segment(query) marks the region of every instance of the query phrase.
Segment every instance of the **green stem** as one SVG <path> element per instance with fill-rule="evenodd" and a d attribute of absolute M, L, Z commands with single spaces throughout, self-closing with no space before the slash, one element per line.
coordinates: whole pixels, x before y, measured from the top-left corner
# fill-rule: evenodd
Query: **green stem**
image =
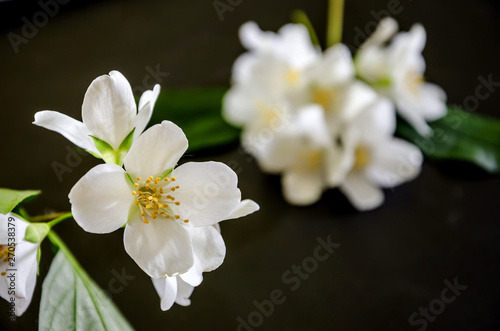
<path fill-rule="evenodd" d="M 328 16 L 327 39 L 327 48 L 341 42 L 342 40 L 343 17 L 344 7 L 344 0 L 329 0 Z"/>
<path fill-rule="evenodd" d="M 50 230 L 47 235 L 47 236 L 51 242 L 59 248 L 65 255 L 68 260 L 72 265 L 77 272 L 85 274 L 86 277 L 88 277 L 81 266 L 73 255 L 69 249 L 58 235 L 52 230 Z"/>
<path fill-rule="evenodd" d="M 49 222 L 48 221 L 48 226 L 51 228 L 57 224 L 67 219 L 72 217 L 73 216 L 72 213 L 65 213 L 65 214 Z"/>
<path fill-rule="evenodd" d="M 60 212 L 58 213 L 53 213 L 45 215 L 42 215 L 31 217 L 28 219 L 30 222 L 42 222 L 51 220 L 59 218 L 66 215 L 70 214 L 72 213 L 66 212 Z"/>
<path fill-rule="evenodd" d="M 304 25 L 307 29 L 309 33 L 311 40 L 312 44 L 316 46 L 320 46 L 320 43 L 316 33 L 312 24 L 307 15 L 304 11 L 300 10 L 296 10 L 292 12 L 292 22 Z"/>

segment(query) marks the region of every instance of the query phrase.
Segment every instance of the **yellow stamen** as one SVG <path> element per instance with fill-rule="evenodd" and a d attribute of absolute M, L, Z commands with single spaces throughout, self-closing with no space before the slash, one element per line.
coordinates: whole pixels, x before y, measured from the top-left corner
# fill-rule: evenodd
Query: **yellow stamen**
<path fill-rule="evenodd" d="M 365 146 L 361 145 L 360 145 L 356 148 L 355 153 L 355 162 L 353 168 L 354 169 L 360 169 L 365 167 L 370 161 L 370 155 L 369 151 Z"/>

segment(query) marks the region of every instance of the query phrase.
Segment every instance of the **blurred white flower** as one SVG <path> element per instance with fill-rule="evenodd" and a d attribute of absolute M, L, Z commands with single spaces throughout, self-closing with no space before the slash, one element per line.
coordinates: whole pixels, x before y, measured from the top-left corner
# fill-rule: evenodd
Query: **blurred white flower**
<path fill-rule="evenodd" d="M 174 169 L 179 159 L 187 149 L 188 143 L 183 131 L 171 122 L 166 121 L 152 127 L 139 137 L 125 157 L 124 162 L 125 169 L 113 164 L 104 164 L 96 166 L 77 182 L 69 194 L 74 219 L 86 231 L 96 233 L 109 233 L 125 225 L 124 244 L 127 252 L 150 277 L 157 278 L 176 275 L 187 271 L 193 266 L 195 245 L 190 228 L 213 225 L 229 217 L 241 202 L 241 194 L 237 186 L 237 176 L 228 166 L 217 162 L 190 162 Z M 204 256 L 207 270 L 218 267 L 223 259 L 225 248 L 223 242 L 208 236 L 210 247 Z"/>
<path fill-rule="evenodd" d="M 268 153 L 260 162 L 265 170 L 282 173 L 282 184 L 284 197 L 289 203 L 297 205 L 309 205 L 319 200 L 330 179 L 335 177 L 331 163 L 335 161 L 337 150 L 326 124 L 323 109 L 318 105 L 310 105 L 301 109 L 284 131 L 270 145 Z"/>
<path fill-rule="evenodd" d="M 441 88 L 434 84 L 426 83 L 424 79 L 425 63 L 422 53 L 426 40 L 425 29 L 419 24 L 415 24 L 409 32 L 399 32 L 388 46 L 384 46 L 397 31 L 398 27 L 397 22 L 391 18 L 383 19 L 374 33 L 361 47 L 356 57 L 356 67 L 359 76 L 370 84 L 384 95 L 390 98 L 395 104 L 399 114 L 404 118 L 422 135 L 428 135 L 432 132 L 426 121 L 437 120 L 446 114 L 446 94 Z"/>
<path fill-rule="evenodd" d="M 337 163 L 335 171 L 345 174 L 345 178 L 340 185 L 340 189 L 357 209 L 362 211 L 373 209 L 381 205 L 384 200 L 384 194 L 381 188 L 390 188 L 415 178 L 420 172 L 423 156 L 417 147 L 403 140 L 393 137 L 395 129 L 395 120 L 393 104 L 388 100 L 380 98 L 378 102 L 360 114 L 342 134 L 343 153 Z"/>
<path fill-rule="evenodd" d="M 311 67 L 309 74 L 310 85 L 308 88 L 309 93 L 305 103 L 315 103 L 319 105 L 323 108 L 325 119 L 332 136 L 336 136 L 342 128 L 365 109 L 377 100 L 377 94 L 371 87 L 355 78 L 355 73 L 354 64 L 350 53 L 346 46 L 340 44 L 331 47 L 325 51 L 321 59 Z"/>
<path fill-rule="evenodd" d="M 95 156 L 103 159 L 108 163 L 115 163 L 120 164 L 130 145 L 145 129 L 150 119 L 156 101 L 161 88 L 158 84 L 151 90 L 144 92 L 140 99 L 138 111 L 130 84 L 124 76 L 118 71 L 112 71 L 107 75 L 103 75 L 95 79 L 86 91 L 82 107 L 82 122 L 55 111 L 41 111 L 36 113 L 34 124 L 59 133 L 76 145 L 86 150 Z M 109 154 L 103 153 L 92 137 L 96 138 L 108 144 L 112 149 Z M 133 136 L 129 136 L 134 128 Z"/>
<path fill-rule="evenodd" d="M 393 137 L 396 121 L 395 104 L 399 107 L 402 115 L 415 125 L 426 124 L 425 119 L 434 119 L 443 114 L 444 98 L 432 98 L 431 90 L 438 91 L 436 86 L 424 83 L 414 87 L 408 78 L 411 73 L 423 73 L 421 53 L 425 39 L 417 25 L 410 33 L 397 35 L 390 47 L 383 46 L 397 31 L 397 22 L 385 19 L 359 52 L 355 61 L 346 46 L 339 44 L 331 47 L 323 53 L 312 45 L 306 28 L 301 25 L 287 24 L 278 33 L 262 32 L 253 21 L 243 25 L 240 31 L 240 40 L 249 51 L 238 58 L 233 67 L 233 85 L 224 98 L 223 114 L 227 121 L 242 128 L 241 142 L 246 151 L 252 154 L 265 172 L 281 174 L 284 198 L 291 204 L 308 205 L 317 201 L 325 189 L 339 187 L 359 210 L 375 209 L 383 200 L 383 191 L 378 187 L 390 187 L 411 179 L 419 172 L 422 156 L 416 147 Z M 400 158 L 407 158 L 410 154 L 414 157 L 412 171 L 402 175 L 393 169 Z"/>
<path fill-rule="evenodd" d="M 7 236 L 14 239 L 0 242 L 0 296 L 9 303 L 9 310 L 13 309 L 16 316 L 21 316 L 26 310 L 31 302 L 36 282 L 38 266 L 38 261 L 37 256 L 39 245 L 25 240 L 25 234 L 29 223 L 11 214 L 4 215 L 0 213 L 0 222 L 5 223 L 9 222 L 12 224 L 6 229 L 14 229 L 13 236 Z"/>
<path fill-rule="evenodd" d="M 236 126 L 244 128 L 242 141 L 247 150 L 260 161 L 266 150 L 278 132 L 282 131 L 288 123 L 297 105 L 304 103 L 308 95 L 307 87 L 309 83 L 308 70 L 321 56 L 321 52 L 312 45 L 307 29 L 302 25 L 289 24 L 282 27 L 278 33 L 264 32 L 253 22 L 248 22 L 240 28 L 240 38 L 242 43 L 249 51 L 238 58 L 233 67 L 233 78 L 234 86 L 229 90 L 224 99 L 223 114 L 227 121 Z"/>

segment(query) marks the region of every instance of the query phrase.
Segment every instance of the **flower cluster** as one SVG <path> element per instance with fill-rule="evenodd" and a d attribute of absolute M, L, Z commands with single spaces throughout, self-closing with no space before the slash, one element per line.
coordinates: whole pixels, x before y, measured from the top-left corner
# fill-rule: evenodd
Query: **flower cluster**
<path fill-rule="evenodd" d="M 192 289 L 202 282 L 202 273 L 214 270 L 222 264 L 225 254 L 225 245 L 220 232 L 218 223 L 223 220 L 241 217 L 258 210 L 259 206 L 251 200 L 241 201 L 241 193 L 237 186 L 237 177 L 233 170 L 220 162 L 189 162 L 176 167 L 188 146 L 188 141 L 182 130 L 172 122 L 164 121 L 144 131 L 149 120 L 160 89 L 157 84 L 152 91 L 146 91 L 140 99 L 138 113 L 130 84 L 119 72 L 113 71 L 94 80 L 86 92 L 82 109 L 83 123 L 53 111 L 42 111 L 35 115 L 35 124 L 60 133 L 72 142 L 107 162 L 93 168 L 76 183 L 69 194 L 74 219 L 85 231 L 93 233 L 109 233 L 124 227 L 124 245 L 127 252 L 142 269 L 151 277 L 161 299 L 161 309 L 168 310 L 174 302 L 187 306 Z"/>
<path fill-rule="evenodd" d="M 384 196 L 381 188 L 392 187 L 415 178 L 421 169 L 422 154 L 415 146 L 395 137 L 396 111 L 422 134 L 431 133 L 425 120 L 435 120 L 445 114 L 445 93 L 437 86 L 424 82 L 423 76 L 425 64 L 421 53 L 425 43 L 425 30 L 419 25 L 415 25 L 410 32 L 394 35 L 399 28 L 393 19 L 383 19 L 372 36 L 363 44 L 354 59 L 345 45 L 337 44 L 323 52 L 312 44 L 307 30 L 303 25 L 290 24 L 283 26 L 278 33 L 262 32 L 254 22 L 245 23 L 240 30 L 240 38 L 247 51 L 237 59 L 233 68 L 233 85 L 224 98 L 223 114 L 227 121 L 242 128 L 242 146 L 254 156 L 263 171 L 282 174 L 283 197 L 291 204 L 308 205 L 317 201 L 325 189 L 338 187 L 358 210 L 374 209 L 383 202 Z"/>

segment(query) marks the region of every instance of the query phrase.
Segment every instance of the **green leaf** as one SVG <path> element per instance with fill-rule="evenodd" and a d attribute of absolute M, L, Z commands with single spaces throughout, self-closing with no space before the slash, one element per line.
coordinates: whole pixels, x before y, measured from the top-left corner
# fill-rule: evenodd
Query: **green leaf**
<path fill-rule="evenodd" d="M 95 145 L 97 149 L 100 153 L 102 157 L 102 158 L 106 163 L 117 164 L 118 164 L 119 160 L 119 155 L 115 151 L 112 146 L 111 146 L 105 141 L 101 140 L 101 139 L 91 135 L 90 136 L 94 141 Z"/>
<path fill-rule="evenodd" d="M 42 192 L 38 190 L 26 190 L 22 191 L 0 188 L 0 213 L 5 214 L 9 213 L 18 205 L 23 202 L 40 194 Z"/>
<path fill-rule="evenodd" d="M 194 89 L 172 89 L 161 92 L 157 101 L 155 107 L 150 123 L 152 125 L 159 123 L 164 120 L 169 120 L 182 128 L 189 141 L 189 145 L 188 152 L 198 151 L 204 149 L 225 145 L 237 142 L 239 138 L 239 130 L 231 126 L 225 122 L 221 115 L 222 99 L 228 88 L 196 88 Z"/>
<path fill-rule="evenodd" d="M 59 250 L 51 265 L 42 287 L 42 297 L 40 307 L 39 330 L 122 330 L 133 330 L 114 304 L 106 295 L 84 271 L 74 267 L 74 265 L 61 249 Z"/>
<path fill-rule="evenodd" d="M 495 119 L 464 111 L 456 107 L 449 107 L 446 115 L 442 118 L 429 124 L 434 131 L 432 136 L 424 138 L 420 135 L 408 124 L 402 121 L 398 121 L 397 133 L 402 137 L 416 144 L 428 158 L 438 160 L 458 160 L 472 163 L 491 173 L 500 173 L 500 121 Z"/>

